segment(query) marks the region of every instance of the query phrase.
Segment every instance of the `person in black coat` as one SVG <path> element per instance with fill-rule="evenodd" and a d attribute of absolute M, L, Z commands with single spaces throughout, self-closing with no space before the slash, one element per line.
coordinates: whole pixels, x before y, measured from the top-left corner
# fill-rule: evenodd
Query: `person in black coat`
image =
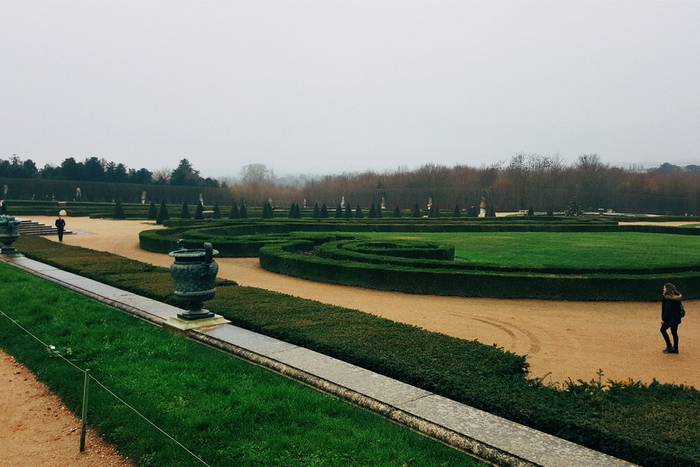
<path fill-rule="evenodd" d="M 666 344 L 666 349 L 662 350 L 665 353 L 675 354 L 679 353 L 678 348 L 678 328 L 682 319 L 682 296 L 675 286 L 671 282 L 664 285 L 662 292 L 662 312 L 661 317 L 662 321 L 660 330 Z M 673 345 L 672 345 L 667 332 L 670 328 L 673 339 Z"/>
<path fill-rule="evenodd" d="M 59 215 L 55 222 L 55 226 L 57 230 L 58 237 L 60 242 L 63 242 L 63 239 L 65 228 L 66 223 L 64 219 L 63 220 L 60 214 Z"/>

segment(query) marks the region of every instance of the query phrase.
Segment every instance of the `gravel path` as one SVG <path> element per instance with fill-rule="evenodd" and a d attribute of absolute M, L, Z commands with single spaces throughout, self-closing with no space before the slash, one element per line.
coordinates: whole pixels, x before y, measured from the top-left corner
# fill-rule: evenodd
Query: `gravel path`
<path fill-rule="evenodd" d="M 117 453 L 116 449 L 102 440 L 93 431 L 88 431 L 86 451 L 82 455 L 79 451 L 80 422 L 44 384 L 38 381 L 30 371 L 4 352 L 0 352 L 0 466 L 26 467 L 61 466 L 76 466 L 125 467 L 132 465 Z"/>
<path fill-rule="evenodd" d="M 649 382 L 654 379 L 664 382 L 692 385 L 700 389 L 700 305 L 700 301 L 686 302 L 688 315 L 680 329 L 681 351 L 679 355 L 662 354 L 663 342 L 659 333 L 660 307 L 658 303 L 632 302 L 580 302 L 529 300 L 487 299 L 404 294 L 320 283 L 272 273 L 261 269 L 256 258 L 219 258 L 221 277 L 233 279 L 243 285 L 259 287 L 326 303 L 347 307 L 464 339 L 475 339 L 487 344 L 496 344 L 519 354 L 527 354 L 533 376 L 544 377 L 546 382 L 596 378 L 597 369 L 602 369 L 605 377 L 617 380 L 635 379 Z M 158 265 L 169 266 L 172 259 L 165 255 L 146 252 L 138 247 L 138 232 L 154 226 L 138 221 L 117 221 L 80 218 L 67 218 L 68 228 L 78 230 L 80 234 L 66 237 L 66 243 L 114 253 Z M 41 222 L 53 219 L 36 217 Z"/>

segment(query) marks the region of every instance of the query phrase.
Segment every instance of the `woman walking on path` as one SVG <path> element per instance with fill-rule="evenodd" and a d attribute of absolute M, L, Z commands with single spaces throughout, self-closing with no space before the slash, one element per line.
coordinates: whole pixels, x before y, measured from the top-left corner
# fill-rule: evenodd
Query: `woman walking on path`
<path fill-rule="evenodd" d="M 667 353 L 678 354 L 678 327 L 681 322 L 683 315 L 682 301 L 682 296 L 675 286 L 671 282 L 664 285 L 662 293 L 662 321 L 660 330 L 666 344 L 666 349 L 662 352 Z M 672 345 L 667 332 L 670 328 L 673 339 L 673 345 Z"/>

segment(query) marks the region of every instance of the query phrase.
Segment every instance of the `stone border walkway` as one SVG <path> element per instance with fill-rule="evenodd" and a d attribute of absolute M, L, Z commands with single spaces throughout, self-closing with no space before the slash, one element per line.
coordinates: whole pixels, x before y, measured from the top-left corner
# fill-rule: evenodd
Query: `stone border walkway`
<path fill-rule="evenodd" d="M 231 353 L 369 409 L 435 438 L 494 463 L 505 465 L 580 466 L 629 466 L 633 464 L 519 424 L 314 351 L 231 325 L 220 316 L 194 324 L 177 319 L 179 308 L 134 294 L 24 257 L 3 258 L 7 263 L 107 304 L 128 312 L 156 325 L 173 329 L 191 338 Z"/>

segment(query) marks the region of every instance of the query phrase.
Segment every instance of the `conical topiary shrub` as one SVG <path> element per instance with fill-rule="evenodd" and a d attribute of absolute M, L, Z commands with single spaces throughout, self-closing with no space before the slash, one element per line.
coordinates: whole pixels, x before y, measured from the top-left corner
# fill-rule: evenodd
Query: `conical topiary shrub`
<path fill-rule="evenodd" d="M 400 206 L 396 206 L 393 212 L 393 217 L 398 218 L 402 217 L 401 216 L 401 211 L 399 207 Z"/>
<path fill-rule="evenodd" d="M 229 219 L 239 219 L 240 215 L 239 214 L 239 210 L 236 202 L 234 201 L 230 209 L 229 214 Z"/>
<path fill-rule="evenodd" d="M 191 214 L 189 210 L 189 208 L 186 202 L 183 202 L 181 210 L 180 217 L 182 219 L 189 219 L 191 218 Z"/>
<path fill-rule="evenodd" d="M 320 218 L 328 218 L 329 216 L 328 209 L 325 203 L 323 203 L 320 210 Z"/>
<path fill-rule="evenodd" d="M 247 207 L 246 206 L 244 202 L 242 202 L 241 205 L 239 212 L 239 215 L 240 219 L 247 219 L 248 217 Z"/>
<path fill-rule="evenodd" d="M 152 220 L 156 220 L 158 215 L 158 209 L 155 203 L 156 202 L 151 201 L 149 208 L 147 217 Z"/>
<path fill-rule="evenodd" d="M 162 224 L 167 220 L 169 219 L 169 214 L 164 200 L 162 201 L 161 202 L 160 206 L 156 219 L 156 223 L 158 224 Z"/>
<path fill-rule="evenodd" d="M 274 216 L 273 210 L 272 206 L 268 200 L 264 205 L 263 208 L 262 214 L 262 218 L 269 219 L 273 218 Z"/>
<path fill-rule="evenodd" d="M 113 218 L 116 219 L 125 219 L 125 215 L 122 204 L 119 200 L 117 200 L 114 207 L 113 214 Z"/>
<path fill-rule="evenodd" d="M 200 203 L 198 203 L 196 207 L 194 218 L 198 220 L 200 220 L 204 219 L 203 210 L 203 205 Z"/>
<path fill-rule="evenodd" d="M 213 208 L 213 213 L 212 215 L 213 219 L 221 219 L 221 212 L 219 207 L 218 204 L 215 204 Z"/>

